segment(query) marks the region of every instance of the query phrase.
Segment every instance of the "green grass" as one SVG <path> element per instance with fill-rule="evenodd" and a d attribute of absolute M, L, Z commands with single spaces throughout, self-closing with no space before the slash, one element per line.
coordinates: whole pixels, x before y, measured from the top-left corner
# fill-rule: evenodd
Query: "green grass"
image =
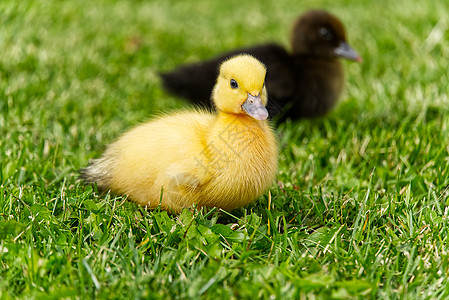
<path fill-rule="evenodd" d="M 115 298 L 205 298 L 209 299 L 266 298 L 330 298 L 443 299 L 449 297 L 448 215 L 449 211 L 449 108 L 448 90 L 449 24 L 447 17 L 449 2 L 441 0 L 421 1 L 259 1 L 252 3 L 237 1 L 25 1 L 3 0 L 0 4 L 0 299 Z M 290 26 L 295 17 L 310 7 L 325 8 L 341 17 L 346 25 L 350 42 L 364 58 L 363 64 L 345 63 L 348 84 L 340 106 L 325 118 L 283 124 L 278 130 L 281 143 L 280 167 L 276 182 L 271 189 L 271 208 L 267 194 L 248 207 L 229 213 L 216 211 L 191 213 L 187 211 L 177 217 L 158 211 L 146 211 L 123 198 L 100 194 L 79 182 L 77 172 L 125 130 L 159 112 L 189 106 L 185 102 L 166 94 L 161 87 L 156 71 L 171 69 L 180 64 L 205 59 L 228 49 L 273 40 L 287 45 Z"/>

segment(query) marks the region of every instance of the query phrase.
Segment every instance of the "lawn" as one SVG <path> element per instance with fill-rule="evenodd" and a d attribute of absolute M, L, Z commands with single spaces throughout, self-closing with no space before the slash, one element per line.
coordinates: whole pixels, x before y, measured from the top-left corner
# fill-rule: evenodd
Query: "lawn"
<path fill-rule="evenodd" d="M 360 298 L 411 299 L 444 299 L 449 297 L 449 219 L 449 40 L 448 1 L 385 1 L 328 0 L 310 1 L 149 1 L 127 0 L 109 1 L 1 0 L 0 9 L 0 299 L 116 298 L 127 299 L 205 298 L 209 299 L 276 298 L 356 299 Z M 229 49 L 273 40 L 288 46 L 290 27 L 294 19 L 309 8 L 325 8 L 340 17 L 346 25 L 350 43 L 364 58 L 363 64 L 345 62 L 347 85 L 340 105 L 326 117 L 285 123 L 277 128 L 281 149 L 278 175 L 269 192 L 249 206 L 235 211 L 185 211 L 177 217 L 162 211 L 147 211 L 121 197 L 99 194 L 94 187 L 82 185 L 76 172 L 104 152 L 105 146 L 126 130 L 158 113 L 189 107 L 188 103 L 163 92 L 157 72 L 172 69 L 180 64 L 208 58 Z"/>

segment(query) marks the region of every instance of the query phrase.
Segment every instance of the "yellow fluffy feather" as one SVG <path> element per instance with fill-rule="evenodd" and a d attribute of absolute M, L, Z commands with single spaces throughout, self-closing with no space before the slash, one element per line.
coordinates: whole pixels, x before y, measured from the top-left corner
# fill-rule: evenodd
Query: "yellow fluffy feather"
<path fill-rule="evenodd" d="M 218 113 L 214 114 L 204 111 L 187 111 L 157 118 L 135 128 L 126 133 L 108 147 L 104 154 L 82 170 L 82 177 L 88 182 L 96 182 L 100 189 L 126 195 L 139 204 L 153 208 L 158 207 L 178 213 L 184 208 L 193 206 L 218 207 L 228 211 L 248 204 L 263 194 L 273 181 L 277 170 L 277 144 L 272 130 L 266 120 L 268 114 L 265 108 L 267 97 L 264 83 L 266 70 L 262 63 L 248 55 L 239 55 L 222 63 L 212 97 Z"/>

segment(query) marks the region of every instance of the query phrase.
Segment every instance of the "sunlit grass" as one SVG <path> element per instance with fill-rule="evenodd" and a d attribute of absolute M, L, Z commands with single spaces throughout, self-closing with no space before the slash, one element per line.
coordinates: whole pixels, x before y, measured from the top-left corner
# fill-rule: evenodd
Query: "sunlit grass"
<path fill-rule="evenodd" d="M 449 45 L 448 3 L 441 1 L 380 1 L 373 3 L 366 1 L 260 1 L 254 2 L 228 1 L 2 1 L 0 5 L 0 206 L 0 295 L 2 299 L 29 298 L 219 298 L 297 298 L 311 296 L 327 299 L 370 298 L 445 298 L 449 296 L 448 218 L 449 196 L 449 102 L 447 94 Z M 229 213 L 217 211 L 185 212 L 177 217 L 158 211 L 146 211 L 123 198 L 100 194 L 78 182 L 77 172 L 125 130 L 160 112 L 185 107 L 189 104 L 164 93 L 156 72 L 171 69 L 182 63 L 197 61 L 236 47 L 274 40 L 287 46 L 290 25 L 296 16 L 312 7 L 325 8 L 341 17 L 346 25 L 350 42 L 364 58 L 362 65 L 346 63 L 347 87 L 340 106 L 325 118 L 284 123 L 277 129 L 281 146 L 279 175 L 269 192 L 248 207 Z"/>

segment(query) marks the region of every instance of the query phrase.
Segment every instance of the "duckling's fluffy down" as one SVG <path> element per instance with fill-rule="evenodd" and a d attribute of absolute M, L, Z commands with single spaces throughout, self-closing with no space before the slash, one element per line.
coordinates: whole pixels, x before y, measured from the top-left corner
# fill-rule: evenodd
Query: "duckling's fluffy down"
<path fill-rule="evenodd" d="M 89 182 L 97 182 L 99 188 L 119 194 L 126 194 L 137 203 L 153 208 L 158 207 L 178 213 L 185 207 L 193 205 L 222 208 L 226 210 L 231 210 L 248 204 L 263 193 L 273 182 L 277 168 L 277 147 L 273 132 L 266 121 L 255 120 L 247 115 L 223 114 L 214 115 L 204 111 L 189 111 L 161 117 L 139 126 L 126 133 L 109 147 L 101 158 L 95 160 L 82 171 L 82 177 Z"/>

